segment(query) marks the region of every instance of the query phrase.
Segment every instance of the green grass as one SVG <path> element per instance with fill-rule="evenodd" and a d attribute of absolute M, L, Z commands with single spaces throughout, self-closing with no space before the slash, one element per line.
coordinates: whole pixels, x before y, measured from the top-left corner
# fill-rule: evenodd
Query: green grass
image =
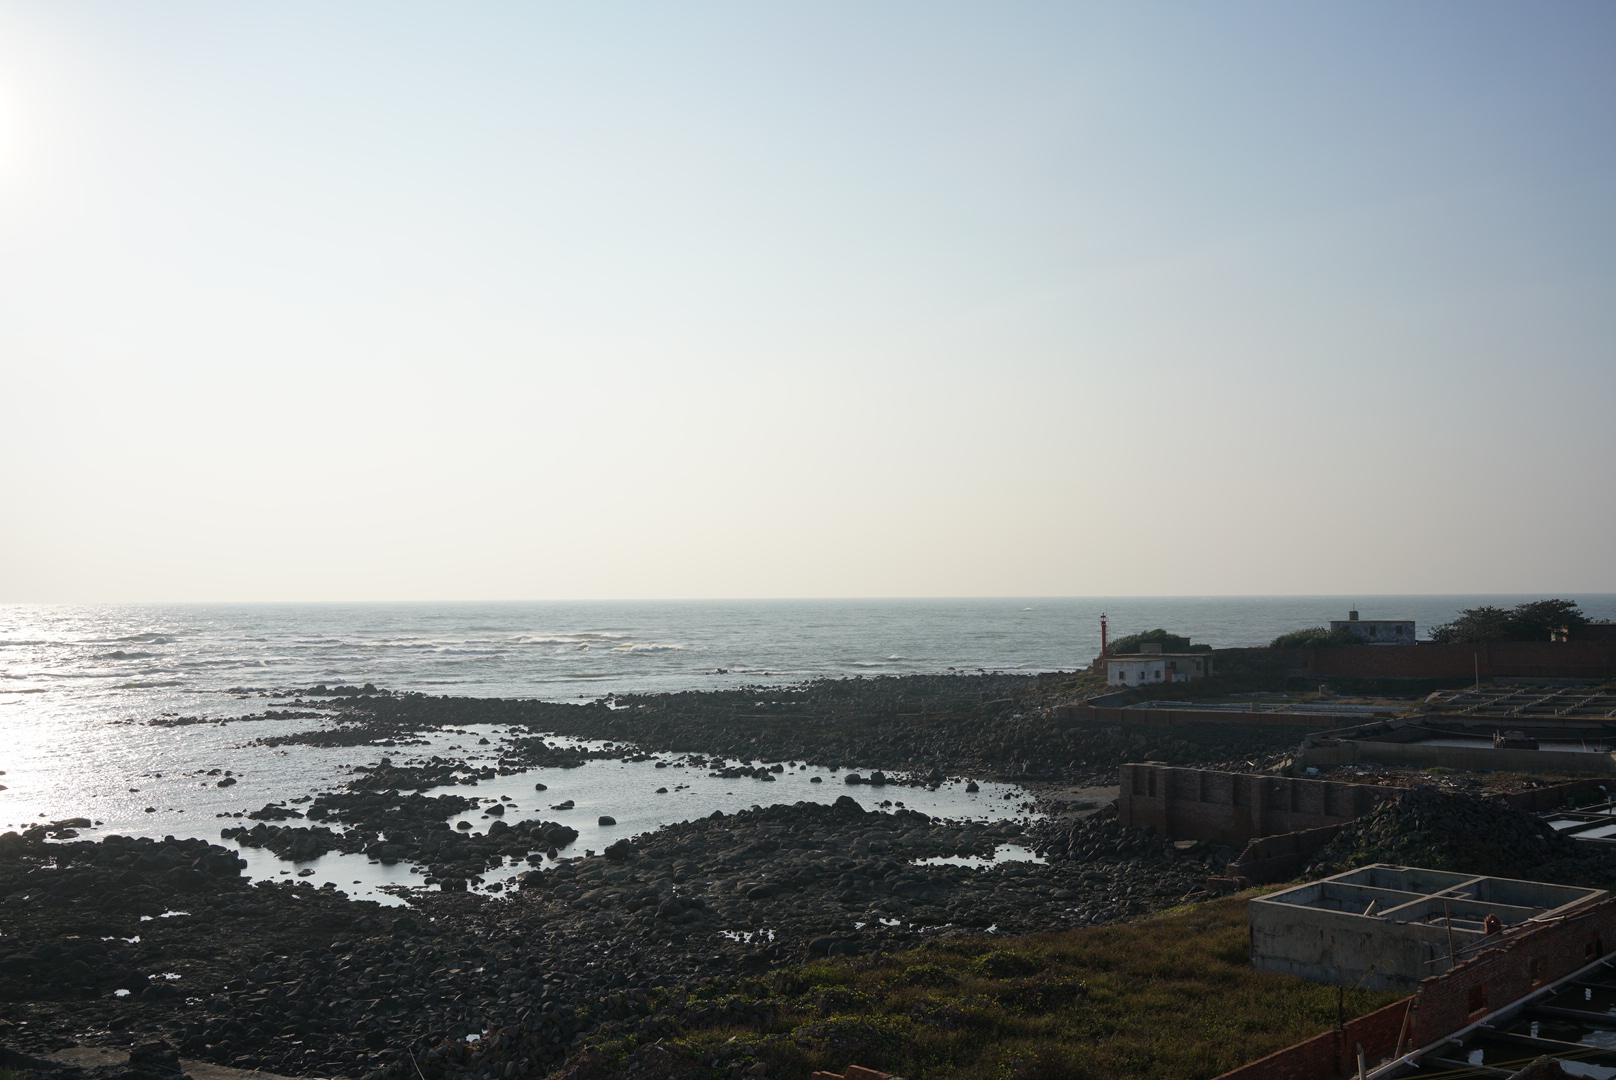
<path fill-rule="evenodd" d="M 775 977 L 775 992 L 734 998 L 763 1012 L 758 1024 L 720 1023 L 687 1032 L 668 1046 L 688 1064 L 713 1076 L 734 1076 L 761 1060 L 769 1080 L 804 1080 L 817 1068 L 838 1072 L 851 1063 L 900 1074 L 909 1080 L 1128 1080 L 1202 1080 L 1333 1027 L 1337 1017 L 1337 988 L 1253 972 L 1249 966 L 1246 903 L 1237 896 L 1134 924 L 1004 940 L 984 937 L 939 942 L 916 951 L 875 958 L 825 959 Z M 1394 994 L 1347 991 L 1344 1015 L 1354 1017 L 1398 999 Z M 596 1061 L 621 1061 L 632 1045 L 600 1047 Z"/>

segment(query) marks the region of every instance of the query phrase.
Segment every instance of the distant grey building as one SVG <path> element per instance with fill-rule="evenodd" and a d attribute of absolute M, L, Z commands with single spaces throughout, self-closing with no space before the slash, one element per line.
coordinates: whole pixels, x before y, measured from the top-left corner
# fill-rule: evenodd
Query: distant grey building
<path fill-rule="evenodd" d="M 1361 620 L 1356 609 L 1348 612 L 1348 620 L 1331 620 L 1330 630 L 1347 629 L 1362 642 L 1368 644 L 1414 644 L 1416 623 L 1412 620 Z"/>

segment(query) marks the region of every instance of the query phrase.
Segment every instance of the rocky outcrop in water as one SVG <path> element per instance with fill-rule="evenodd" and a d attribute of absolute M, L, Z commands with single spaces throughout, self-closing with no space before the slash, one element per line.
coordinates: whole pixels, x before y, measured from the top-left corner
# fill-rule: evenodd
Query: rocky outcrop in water
<path fill-rule="evenodd" d="M 1051 706 L 1071 699 L 1090 676 L 1054 673 L 1045 675 L 925 675 L 817 680 L 793 686 L 622 696 L 585 704 L 439 697 L 408 693 L 327 698 L 314 703 L 330 709 L 336 728 L 274 737 L 276 745 L 295 741 L 316 745 L 400 744 L 421 731 L 481 723 L 602 741 L 609 745 L 588 751 L 552 744 L 541 736 L 509 735 L 500 768 L 567 767 L 593 757 L 643 758 L 649 751 L 694 754 L 744 762 L 747 776 L 788 760 L 838 768 L 877 768 L 920 784 L 933 775 L 978 775 L 1018 782 L 1053 780 L 1091 784 L 1113 782 L 1116 766 L 1124 761 L 1151 760 L 1253 769 L 1295 746 L 1309 729 L 1272 725 L 1209 724 L 1167 727 L 1069 722 L 1055 719 Z"/>

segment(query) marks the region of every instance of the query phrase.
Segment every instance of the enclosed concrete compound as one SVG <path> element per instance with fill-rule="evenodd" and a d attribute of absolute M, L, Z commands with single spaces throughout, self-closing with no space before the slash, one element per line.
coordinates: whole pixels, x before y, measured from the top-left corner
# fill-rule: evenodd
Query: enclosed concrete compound
<path fill-rule="evenodd" d="M 1257 970 L 1297 976 L 1311 981 L 1381 990 L 1410 991 L 1425 977 L 1444 973 L 1486 947 L 1502 943 L 1515 934 L 1580 911 L 1609 897 L 1603 890 L 1382 864 L 1376 864 L 1254 899 L 1249 904 L 1252 965 Z"/>
<path fill-rule="evenodd" d="M 1307 735 L 1295 759 L 1298 766 L 1387 765 L 1420 768 L 1438 767 L 1479 771 L 1502 771 L 1557 776 L 1616 776 L 1616 727 L 1605 721 L 1592 722 L 1560 718 L 1423 715 L 1382 721 Z"/>

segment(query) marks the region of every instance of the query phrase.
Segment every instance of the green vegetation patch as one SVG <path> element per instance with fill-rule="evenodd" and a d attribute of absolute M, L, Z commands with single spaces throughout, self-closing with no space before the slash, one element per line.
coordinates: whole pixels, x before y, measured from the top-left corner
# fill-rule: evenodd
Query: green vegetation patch
<path fill-rule="evenodd" d="M 1155 644 L 1160 646 L 1163 652 L 1172 653 L 1195 652 L 1212 652 L 1212 646 L 1208 644 L 1192 644 L 1190 638 L 1172 633 L 1160 628 L 1125 636 L 1110 644 L 1108 652 L 1112 655 L 1131 654 L 1139 653 L 1141 644 Z"/>
<path fill-rule="evenodd" d="M 1086 1080 L 1202 1080 L 1329 1029 L 1337 1020 L 1337 988 L 1250 970 L 1246 898 L 1235 896 L 1137 923 L 1005 940 L 976 936 L 936 941 L 909 953 L 824 960 L 775 975 L 770 988 L 752 983 L 759 1022 L 692 1025 L 664 1047 L 678 1057 L 678 1075 L 696 1077 L 763 1075 L 772 1080 L 806 1080 L 814 1070 L 842 1071 L 849 1063 L 887 1071 L 915 1080 Z M 1396 1000 L 1397 995 L 1350 990 L 1345 993 L 1346 1016 L 1357 1016 Z M 624 1045 L 614 1056 L 621 1075 L 637 1077 L 635 1049 Z"/>
<path fill-rule="evenodd" d="M 1321 626 L 1291 632 L 1278 636 L 1272 640 L 1269 647 L 1277 649 L 1296 648 L 1319 648 L 1339 646 L 1351 646 L 1360 644 L 1359 640 L 1350 629 L 1343 627 L 1331 630 Z"/>

